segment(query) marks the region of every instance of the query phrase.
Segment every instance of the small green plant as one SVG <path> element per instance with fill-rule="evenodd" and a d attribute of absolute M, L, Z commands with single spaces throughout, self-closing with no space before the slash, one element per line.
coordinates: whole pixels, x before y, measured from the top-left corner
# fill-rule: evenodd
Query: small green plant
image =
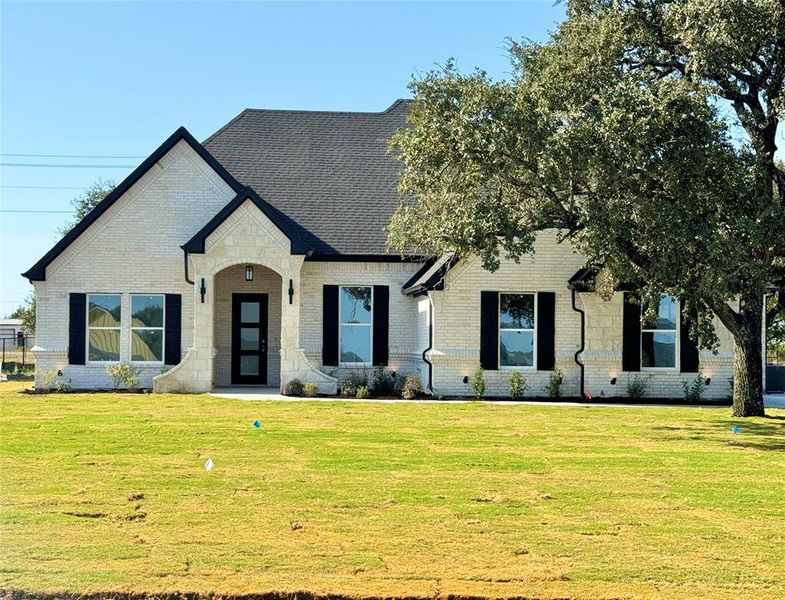
<path fill-rule="evenodd" d="M 18 364 L 15 364 L 13 369 L 12 374 L 16 376 L 29 376 L 34 375 L 35 371 L 33 367 L 29 366 L 25 366 Z"/>
<path fill-rule="evenodd" d="M 689 403 L 700 403 L 705 390 L 705 378 L 700 371 L 692 381 L 683 381 L 682 383 L 684 394 L 684 399 Z"/>
<path fill-rule="evenodd" d="M 284 395 L 289 396 L 296 397 L 300 397 L 304 395 L 304 388 L 303 384 L 300 380 L 295 378 L 289 381 L 284 387 Z"/>
<path fill-rule="evenodd" d="M 644 377 L 636 374 L 631 380 L 628 380 L 627 389 L 627 395 L 630 399 L 639 400 L 645 398 L 647 394 L 650 377 Z"/>
<path fill-rule="evenodd" d="M 137 389 L 139 385 L 139 377 L 141 369 L 126 362 L 114 364 L 106 366 L 106 371 L 112 379 L 113 383 L 115 389 L 119 389 L 122 384 L 128 389 Z"/>
<path fill-rule="evenodd" d="M 303 386 L 303 396 L 311 398 L 318 396 L 318 386 L 313 383 L 305 383 Z"/>
<path fill-rule="evenodd" d="M 395 395 L 395 379 L 392 375 L 389 370 L 382 366 L 377 366 L 374 370 L 371 384 L 369 388 L 370 393 L 375 397 L 385 397 Z"/>
<path fill-rule="evenodd" d="M 422 393 L 422 384 L 419 377 L 415 375 L 409 375 L 404 378 L 404 382 L 401 391 L 401 397 L 405 399 L 410 400 L 419 397 Z"/>
<path fill-rule="evenodd" d="M 508 382 L 510 390 L 510 396 L 514 399 L 519 400 L 524 398 L 525 393 L 528 388 L 528 384 L 522 374 L 518 371 L 512 371 L 508 377 Z"/>
<path fill-rule="evenodd" d="M 478 365 L 470 379 L 469 383 L 471 392 L 475 399 L 481 399 L 485 392 L 484 372 L 482 366 Z"/>
<path fill-rule="evenodd" d="M 40 391 L 50 391 L 54 389 L 57 383 L 57 380 L 59 376 L 59 373 L 57 369 L 53 369 L 49 370 L 38 370 L 38 376 L 40 384 Z"/>
<path fill-rule="evenodd" d="M 564 375 L 562 369 L 556 368 L 550 373 L 549 380 L 545 387 L 545 390 L 549 397 L 554 398 L 560 398 L 562 395 L 562 389 L 564 381 Z"/>
<path fill-rule="evenodd" d="M 369 398 L 370 394 L 369 390 L 368 388 L 364 386 L 359 386 L 361 387 L 357 388 L 356 395 L 355 397 L 359 399 L 365 399 Z"/>
<path fill-rule="evenodd" d="M 68 382 L 62 381 L 58 381 L 55 387 L 56 393 L 70 393 L 72 390 L 71 386 Z"/>
<path fill-rule="evenodd" d="M 368 387 L 367 375 L 365 373 L 355 372 L 351 372 L 346 377 L 342 383 L 339 392 L 341 397 L 350 398 L 356 397 L 357 391 L 360 387 Z"/>

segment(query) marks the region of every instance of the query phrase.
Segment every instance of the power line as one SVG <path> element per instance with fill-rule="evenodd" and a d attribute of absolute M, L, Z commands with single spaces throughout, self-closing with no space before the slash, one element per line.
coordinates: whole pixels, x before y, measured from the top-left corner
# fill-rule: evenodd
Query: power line
<path fill-rule="evenodd" d="M 39 186 L 17 185 L 0 185 L 0 188 L 27 189 L 37 189 L 60 190 L 84 190 L 87 188 L 81 187 L 52 186 Z"/>
<path fill-rule="evenodd" d="M 98 168 L 133 168 L 137 165 L 106 165 L 84 164 L 51 164 L 29 163 L 7 163 L 1 162 L 0 166 L 5 167 L 33 167 L 56 168 L 89 168 L 93 169 Z"/>
<path fill-rule="evenodd" d="M 42 158 L 78 158 L 101 159 L 139 159 L 146 158 L 143 156 L 117 155 L 77 155 L 55 154 L 33 154 L 11 153 L 0 153 L 0 156 L 15 157 Z"/>
<path fill-rule="evenodd" d="M 0 213 L 42 213 L 55 214 L 55 213 L 59 214 L 61 213 L 65 214 L 69 214 L 73 211 L 55 210 L 14 210 L 0 209 Z"/>

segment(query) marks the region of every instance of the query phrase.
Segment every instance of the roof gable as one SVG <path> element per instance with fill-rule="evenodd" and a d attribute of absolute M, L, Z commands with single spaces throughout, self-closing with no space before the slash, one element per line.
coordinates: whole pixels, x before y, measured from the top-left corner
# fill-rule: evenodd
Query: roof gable
<path fill-rule="evenodd" d="M 291 242 L 291 254 L 307 254 L 308 250 L 305 245 L 281 213 L 264 200 L 251 187 L 243 187 L 236 196 L 181 248 L 190 253 L 204 253 L 207 238 L 247 200 L 252 202 Z"/>
<path fill-rule="evenodd" d="M 46 267 L 53 261 L 83 233 L 176 145 L 181 141 L 185 141 L 235 192 L 244 188 L 184 127 L 180 127 L 165 141 L 124 180 L 83 218 L 79 223 L 51 248 L 40 260 L 22 275 L 31 281 L 42 281 L 46 279 Z"/>

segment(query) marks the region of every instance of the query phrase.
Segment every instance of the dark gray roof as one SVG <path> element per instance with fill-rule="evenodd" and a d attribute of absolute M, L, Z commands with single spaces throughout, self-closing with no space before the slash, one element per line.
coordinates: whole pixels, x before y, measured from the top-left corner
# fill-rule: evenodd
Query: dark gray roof
<path fill-rule="evenodd" d="M 400 199 L 397 189 L 397 176 L 400 166 L 387 150 L 388 140 L 394 132 L 404 126 L 410 100 L 398 100 L 383 112 L 369 113 L 246 109 L 202 144 L 239 182 L 254 189 L 262 198 L 282 213 L 301 240 L 318 254 L 385 254 L 385 228 Z"/>

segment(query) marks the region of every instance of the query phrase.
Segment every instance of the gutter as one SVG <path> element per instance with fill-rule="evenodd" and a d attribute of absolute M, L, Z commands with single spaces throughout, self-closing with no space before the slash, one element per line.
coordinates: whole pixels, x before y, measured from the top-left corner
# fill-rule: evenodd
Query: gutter
<path fill-rule="evenodd" d="M 431 296 L 428 293 L 428 307 L 429 305 L 428 316 L 429 321 L 428 328 L 428 347 L 423 351 L 422 356 L 423 361 L 428 365 L 428 379 L 427 388 L 432 396 L 436 395 L 432 387 L 433 373 L 433 365 L 427 357 L 427 353 L 431 351 L 433 347 L 433 305 Z"/>
<path fill-rule="evenodd" d="M 571 292 L 572 296 L 572 310 L 580 314 L 581 325 L 580 328 L 580 347 L 574 355 L 574 361 L 579 366 L 580 372 L 580 395 L 582 399 L 585 399 L 585 367 L 582 361 L 579 357 L 585 349 L 585 314 L 584 310 L 578 308 L 576 304 L 577 290 L 573 287 Z"/>
<path fill-rule="evenodd" d="M 188 257 L 188 251 L 184 249 L 184 267 L 185 281 L 193 286 L 195 282 L 189 278 Z"/>

